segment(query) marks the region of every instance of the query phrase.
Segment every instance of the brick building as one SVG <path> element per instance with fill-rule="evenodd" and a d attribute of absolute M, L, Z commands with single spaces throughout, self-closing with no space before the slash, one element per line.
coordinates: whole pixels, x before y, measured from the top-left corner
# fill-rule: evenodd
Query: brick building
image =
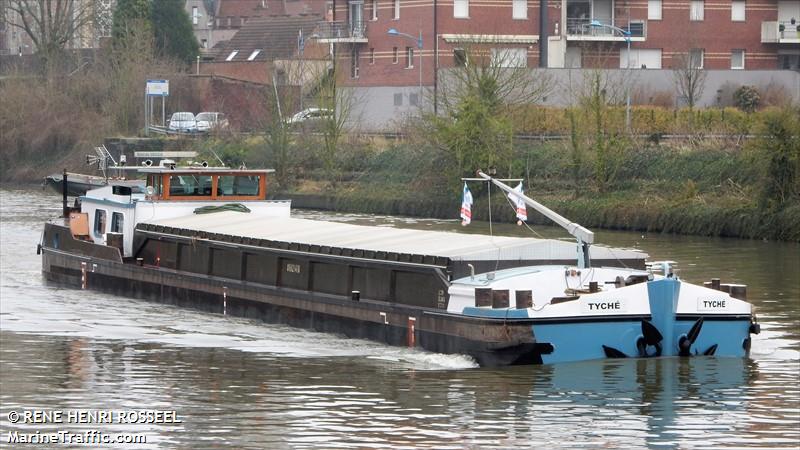
<path fill-rule="evenodd" d="M 500 63 L 514 67 L 578 68 L 585 67 L 627 68 L 629 63 L 626 38 L 621 33 L 629 31 L 631 43 L 630 67 L 638 69 L 668 69 L 685 60 L 707 69 L 751 70 L 800 69 L 800 0 L 328 0 L 332 5 L 332 19 L 321 32 L 321 41 L 336 44 L 339 58 L 348 58 L 350 84 L 362 86 L 412 86 L 418 83 L 421 75 L 423 86 L 434 86 L 436 70 L 466 63 L 468 50 L 479 46 Z M 546 4 L 546 14 L 541 14 L 541 4 Z M 399 34 L 389 35 L 389 29 L 396 29 Z M 421 40 L 423 48 L 417 49 L 417 39 Z M 546 61 L 540 61 L 546 51 Z"/>

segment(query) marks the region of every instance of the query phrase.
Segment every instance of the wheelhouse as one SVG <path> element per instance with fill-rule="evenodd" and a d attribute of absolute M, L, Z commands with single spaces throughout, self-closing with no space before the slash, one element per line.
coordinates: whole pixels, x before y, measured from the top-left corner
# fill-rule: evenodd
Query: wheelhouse
<path fill-rule="evenodd" d="M 144 170 L 147 174 L 147 187 L 148 199 L 163 201 L 233 201 L 266 200 L 266 175 L 271 171 L 265 170 L 221 170 L 209 169 L 199 170 L 195 169 L 189 170 L 162 168 Z"/>

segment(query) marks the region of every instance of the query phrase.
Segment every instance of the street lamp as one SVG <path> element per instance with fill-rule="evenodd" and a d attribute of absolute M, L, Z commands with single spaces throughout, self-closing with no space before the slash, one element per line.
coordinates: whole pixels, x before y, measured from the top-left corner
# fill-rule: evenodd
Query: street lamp
<path fill-rule="evenodd" d="M 398 37 L 403 37 L 415 42 L 419 51 L 419 95 L 418 102 L 421 109 L 422 107 L 422 98 L 423 94 L 422 83 L 422 53 L 423 43 L 422 32 L 420 28 L 418 37 L 414 37 L 414 36 L 406 33 L 400 32 L 394 28 L 390 28 L 387 32 L 388 35 Z"/>
<path fill-rule="evenodd" d="M 604 27 L 620 33 L 627 43 L 627 69 L 630 76 L 631 62 L 631 35 L 630 31 L 611 25 L 603 24 L 597 20 L 592 20 L 589 24 L 593 27 Z M 626 130 L 630 133 L 631 123 L 631 118 L 630 114 L 631 110 L 630 85 L 630 80 L 628 80 L 628 84 L 626 90 Z"/>

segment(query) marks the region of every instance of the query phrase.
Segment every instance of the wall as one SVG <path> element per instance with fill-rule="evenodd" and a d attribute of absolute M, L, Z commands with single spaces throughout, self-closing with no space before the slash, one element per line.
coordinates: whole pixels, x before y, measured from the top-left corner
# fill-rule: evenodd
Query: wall
<path fill-rule="evenodd" d="M 355 128 L 361 131 L 398 131 L 403 119 L 417 114 L 417 108 L 408 105 L 409 94 L 417 93 L 419 89 L 415 86 L 369 86 L 351 88 L 355 106 L 351 118 Z M 717 97 L 727 92 L 726 83 L 736 86 L 741 85 L 753 85 L 762 89 L 771 83 L 782 86 L 795 104 L 800 102 L 800 72 L 783 70 L 708 70 L 704 91 L 701 97 L 699 106 L 704 107 L 720 106 L 720 101 L 723 105 L 726 99 Z M 577 69 L 530 69 L 535 72 L 543 70 L 553 77 L 554 87 L 543 104 L 549 106 L 565 106 L 571 103 L 572 94 L 588 71 Z M 671 92 L 675 97 L 673 71 L 669 70 L 631 70 L 632 92 L 639 90 L 651 94 L 661 91 Z M 624 80 L 626 76 L 625 70 L 611 69 L 602 72 L 611 79 Z M 424 98 L 425 107 L 430 109 L 432 100 L 432 86 L 426 85 Z M 403 106 L 394 106 L 394 94 L 403 95 Z M 440 82 L 446 83 L 448 69 L 442 69 L 439 76 Z M 620 95 L 624 95 L 624 89 L 620 89 Z"/>

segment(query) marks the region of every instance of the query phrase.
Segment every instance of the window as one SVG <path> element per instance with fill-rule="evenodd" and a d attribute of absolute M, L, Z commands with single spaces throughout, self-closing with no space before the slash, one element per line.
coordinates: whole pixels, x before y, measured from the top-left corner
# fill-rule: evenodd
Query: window
<path fill-rule="evenodd" d="M 106 223 L 106 210 L 97 209 L 95 212 L 94 225 L 94 232 L 95 236 L 100 237 L 105 233 Z"/>
<path fill-rule="evenodd" d="M 372 5 L 371 10 L 371 20 L 376 21 L 378 18 L 378 0 L 372 0 L 371 5 Z"/>
<path fill-rule="evenodd" d="M 800 70 L 800 50 L 795 51 L 791 50 L 779 50 L 778 57 L 778 68 L 785 70 Z"/>
<path fill-rule="evenodd" d="M 198 25 L 199 21 L 199 14 L 198 7 L 194 6 L 192 8 L 192 21 L 193 25 Z"/>
<path fill-rule="evenodd" d="M 395 93 L 394 96 L 394 106 L 402 106 L 403 102 L 403 94 L 401 93 Z"/>
<path fill-rule="evenodd" d="M 419 104 L 419 94 L 417 93 L 409 93 L 409 105 L 412 106 L 418 106 Z"/>
<path fill-rule="evenodd" d="M 743 0 L 733 0 L 731 3 L 731 21 L 745 21 L 746 16 L 745 1 Z"/>
<path fill-rule="evenodd" d="M 359 78 L 359 69 L 360 69 L 359 65 L 360 53 L 357 47 L 353 47 L 351 51 L 351 78 Z"/>
<path fill-rule="evenodd" d="M 454 0 L 454 8 L 453 12 L 454 18 L 469 18 L 469 0 Z"/>
<path fill-rule="evenodd" d="M 648 0 L 648 20 L 662 20 L 662 0 Z"/>
<path fill-rule="evenodd" d="M 689 68 L 703 69 L 704 50 L 695 48 L 690 50 L 689 55 Z"/>
<path fill-rule="evenodd" d="M 454 67 L 466 67 L 467 63 L 467 59 L 466 52 L 463 48 L 453 48 Z"/>
<path fill-rule="evenodd" d="M 116 233 L 122 233 L 124 226 L 124 218 L 123 213 L 119 212 L 112 212 L 111 232 Z"/>
<path fill-rule="evenodd" d="M 393 47 L 393 64 L 397 64 L 399 60 L 398 59 L 398 49 L 397 47 Z"/>
<path fill-rule="evenodd" d="M 394 13 L 393 18 L 395 19 L 399 19 L 400 17 L 400 0 L 394 0 Z"/>
<path fill-rule="evenodd" d="M 527 0 L 513 0 L 512 9 L 512 19 L 527 19 Z"/>
<path fill-rule="evenodd" d="M 261 49 L 256 49 L 248 56 L 247 61 L 253 61 L 261 51 Z"/>
<path fill-rule="evenodd" d="M 493 48 L 491 51 L 491 65 L 495 67 L 523 68 L 527 66 L 527 52 L 526 48 Z"/>
<path fill-rule="evenodd" d="M 740 70 L 745 68 L 745 51 L 742 49 L 734 49 L 731 53 L 731 69 L 738 69 Z"/>
<path fill-rule="evenodd" d="M 208 47 L 208 44 L 207 39 L 201 39 L 201 47 L 205 49 L 209 48 Z"/>
<path fill-rule="evenodd" d="M 228 175 L 218 177 L 217 192 L 217 196 L 259 196 L 260 176 L 248 176 L 240 175 L 238 176 Z"/>
<path fill-rule="evenodd" d="M 704 21 L 704 0 L 690 0 L 690 21 Z"/>
<path fill-rule="evenodd" d="M 631 49 L 630 67 L 634 69 L 662 69 L 662 49 Z M 620 69 L 626 69 L 628 66 L 628 56 L 627 49 L 624 48 L 620 50 L 619 59 L 619 65 Z"/>
<path fill-rule="evenodd" d="M 413 68 L 414 48 L 412 47 L 406 47 L 406 68 Z"/>
<path fill-rule="evenodd" d="M 172 175 L 170 178 L 170 196 L 210 196 L 212 188 L 211 176 L 181 175 Z"/>
<path fill-rule="evenodd" d="M 375 61 L 375 52 L 374 48 L 370 48 L 369 51 L 369 63 L 370 65 L 374 65 Z"/>
<path fill-rule="evenodd" d="M 232 61 L 234 57 L 238 54 L 239 51 L 237 50 L 233 50 L 228 56 L 226 59 L 226 61 Z"/>

